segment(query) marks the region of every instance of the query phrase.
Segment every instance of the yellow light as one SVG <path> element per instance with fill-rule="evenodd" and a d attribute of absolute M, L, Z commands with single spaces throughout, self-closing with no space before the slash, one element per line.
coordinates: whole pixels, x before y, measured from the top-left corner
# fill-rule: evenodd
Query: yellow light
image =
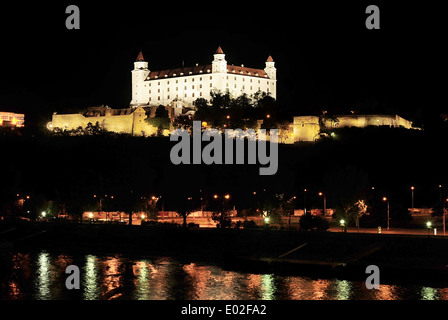
<path fill-rule="evenodd" d="M 207 126 L 207 122 L 205 121 L 203 121 L 202 124 L 203 127 L 206 127 Z"/>
<path fill-rule="evenodd" d="M 266 117 L 269 118 L 270 118 L 270 114 L 267 114 Z"/>
<path fill-rule="evenodd" d="M 318 195 L 321 196 L 324 194 L 321 192 L 319 192 Z"/>
<path fill-rule="evenodd" d="M 89 218 L 92 219 L 93 217 L 93 213 L 89 213 Z"/>
<path fill-rule="evenodd" d="M 429 220 L 426 224 L 427 227 L 430 228 L 432 224 Z"/>
<path fill-rule="evenodd" d="M 152 200 L 155 200 L 157 198 L 154 196 L 152 196 Z"/>
<path fill-rule="evenodd" d="M 142 221 L 143 220 L 145 219 L 145 215 L 143 213 L 141 216 Z"/>
<path fill-rule="evenodd" d="M 343 219 L 340 220 L 340 225 L 343 226 L 345 225 L 345 220 Z"/>
<path fill-rule="evenodd" d="M 383 197 L 382 201 L 383 199 L 383 201 L 387 201 L 387 197 Z"/>
<path fill-rule="evenodd" d="M 415 189 L 414 186 L 411 186 L 411 190 L 414 190 Z"/>
<path fill-rule="evenodd" d="M 225 199 L 229 199 L 230 197 L 229 193 L 228 195 L 227 193 L 225 196 Z"/>
<path fill-rule="evenodd" d="M 230 119 L 230 115 L 226 115 L 228 116 L 225 118 Z"/>
<path fill-rule="evenodd" d="M 218 197 L 218 195 L 214 195 L 214 198 L 217 199 Z"/>

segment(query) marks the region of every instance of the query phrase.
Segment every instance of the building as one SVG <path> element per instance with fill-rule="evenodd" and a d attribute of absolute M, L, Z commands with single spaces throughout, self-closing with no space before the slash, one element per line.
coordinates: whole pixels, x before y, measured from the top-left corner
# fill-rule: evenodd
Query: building
<path fill-rule="evenodd" d="M 364 128 L 370 126 L 387 126 L 397 128 L 416 129 L 412 126 L 412 122 L 397 115 L 337 115 L 333 117 L 305 116 L 297 116 L 293 118 L 293 130 L 294 142 L 307 141 L 314 141 L 320 138 L 321 129 L 333 129 L 347 127 L 353 127 Z"/>
<path fill-rule="evenodd" d="M 264 69 L 247 68 L 243 65 L 239 66 L 228 65 L 223 51 L 220 46 L 215 53 L 213 62 L 208 65 L 197 65 L 193 67 L 183 67 L 151 72 L 148 67 L 148 62 L 144 60 L 142 52 L 139 53 L 132 71 L 132 99 L 130 103 L 131 107 L 151 105 L 170 105 L 174 102 L 182 102 L 176 104 L 177 108 L 184 106 L 191 107 L 193 102 L 198 98 L 210 99 L 210 91 L 217 90 L 224 93 L 228 90 L 233 96 L 238 96 L 244 93 L 251 95 L 259 91 L 268 93 L 276 99 L 276 70 L 273 58 L 268 56 Z"/>
<path fill-rule="evenodd" d="M 11 112 L 4 112 L 0 111 L 0 126 L 17 127 L 24 127 L 25 120 L 25 115 Z"/>
<path fill-rule="evenodd" d="M 107 106 L 100 106 L 98 107 L 89 107 L 86 113 L 70 114 L 60 114 L 54 113 L 51 122 L 47 124 L 48 129 L 74 130 L 80 127 L 85 128 L 90 123 L 94 125 L 98 122 L 100 127 L 109 131 L 120 133 L 124 133 L 131 134 L 135 136 L 149 136 L 155 134 L 158 129 L 144 121 L 148 116 L 153 115 L 155 112 L 154 108 L 146 108 L 140 107 L 134 108 L 112 109 Z"/>

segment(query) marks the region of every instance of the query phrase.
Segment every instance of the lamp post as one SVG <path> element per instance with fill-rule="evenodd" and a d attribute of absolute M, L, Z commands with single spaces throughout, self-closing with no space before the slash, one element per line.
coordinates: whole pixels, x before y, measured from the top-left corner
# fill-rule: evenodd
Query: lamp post
<path fill-rule="evenodd" d="M 307 190 L 305 187 L 304 192 L 304 214 L 306 214 L 306 194 Z"/>
<path fill-rule="evenodd" d="M 430 231 L 432 224 L 429 220 L 426 224 L 426 226 L 428 230 L 428 238 L 430 235 Z"/>
<path fill-rule="evenodd" d="M 345 224 L 345 220 L 343 219 L 340 220 L 341 232 L 345 232 L 346 231 Z"/>
<path fill-rule="evenodd" d="M 411 208 L 414 209 L 414 188 L 415 190 L 414 186 L 411 186 Z"/>
<path fill-rule="evenodd" d="M 325 217 L 326 211 L 326 195 L 321 192 L 320 191 L 318 195 L 321 196 L 323 196 L 323 214 Z"/>
<path fill-rule="evenodd" d="M 446 217 L 445 219 L 446 213 L 446 202 L 448 202 L 448 199 L 445 199 L 445 202 L 444 202 L 442 210 L 443 210 L 443 234 L 445 237 L 446 233 L 445 234 L 446 227 L 445 221 Z"/>
<path fill-rule="evenodd" d="M 230 199 L 230 194 L 226 194 L 223 196 L 221 197 L 216 194 L 212 197 L 215 199 L 222 198 L 222 210 L 220 218 L 221 226 L 222 227 L 223 227 L 224 217 L 225 212 L 227 211 L 226 208 L 228 207 L 228 203 L 225 201 Z"/>
<path fill-rule="evenodd" d="M 383 201 L 387 202 L 387 230 L 389 230 L 389 199 L 388 201 L 387 197 L 383 197 Z"/>

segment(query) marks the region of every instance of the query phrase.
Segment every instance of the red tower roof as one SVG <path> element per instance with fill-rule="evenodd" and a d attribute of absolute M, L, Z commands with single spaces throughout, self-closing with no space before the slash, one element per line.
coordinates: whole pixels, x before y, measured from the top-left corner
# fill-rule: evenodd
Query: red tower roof
<path fill-rule="evenodd" d="M 143 56 L 142 51 L 140 51 L 136 60 L 137 61 L 144 61 L 144 60 Z"/>
<path fill-rule="evenodd" d="M 219 46 L 217 50 L 216 49 L 216 54 L 224 54 L 224 53 L 221 47 Z"/>
<path fill-rule="evenodd" d="M 271 55 L 267 58 L 267 61 L 265 62 L 274 62 L 274 61 Z"/>

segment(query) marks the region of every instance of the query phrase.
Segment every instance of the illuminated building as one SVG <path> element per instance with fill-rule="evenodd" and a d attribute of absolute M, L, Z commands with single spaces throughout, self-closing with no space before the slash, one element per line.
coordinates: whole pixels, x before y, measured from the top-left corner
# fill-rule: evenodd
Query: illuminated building
<path fill-rule="evenodd" d="M 132 99 L 130 103 L 132 107 L 151 105 L 169 105 L 174 104 L 176 117 L 180 113 L 182 106 L 191 107 L 193 102 L 198 98 L 210 99 L 210 91 L 215 90 L 224 93 L 228 90 L 232 96 L 238 96 L 245 92 L 249 96 L 259 92 L 266 92 L 276 99 L 276 70 L 272 56 L 268 56 L 264 69 L 247 68 L 243 65 L 239 66 L 228 65 L 223 51 L 220 46 L 215 53 L 213 62 L 208 65 L 197 65 L 193 67 L 183 67 L 151 72 L 148 67 L 148 62 L 144 60 L 142 52 L 140 52 L 134 64 L 134 70 L 132 70 Z"/>
<path fill-rule="evenodd" d="M 98 107 L 90 107 L 87 112 L 83 114 L 79 113 L 75 114 L 62 114 L 54 113 L 51 122 L 47 124 L 47 129 L 52 130 L 57 128 L 63 130 L 73 130 L 80 127 L 85 129 L 89 122 L 94 125 L 98 122 L 99 126 L 103 129 L 113 132 L 131 134 L 135 136 L 149 136 L 157 132 L 157 128 L 149 124 L 144 120 L 149 116 L 154 116 L 155 112 L 155 108 L 146 107 L 115 109 L 110 108 L 106 106 L 102 106 Z M 170 115 L 170 110 L 168 110 Z"/>
<path fill-rule="evenodd" d="M 315 141 L 320 138 L 321 129 L 334 129 L 348 127 L 364 128 L 370 126 L 384 126 L 396 128 L 418 129 L 412 126 L 412 122 L 397 115 L 337 115 L 332 118 L 313 116 L 294 116 L 292 125 L 293 129 L 294 142 L 305 141 Z"/>
<path fill-rule="evenodd" d="M 11 112 L 4 112 L 0 111 L 0 126 L 19 127 L 24 127 L 24 121 L 25 115 Z"/>

